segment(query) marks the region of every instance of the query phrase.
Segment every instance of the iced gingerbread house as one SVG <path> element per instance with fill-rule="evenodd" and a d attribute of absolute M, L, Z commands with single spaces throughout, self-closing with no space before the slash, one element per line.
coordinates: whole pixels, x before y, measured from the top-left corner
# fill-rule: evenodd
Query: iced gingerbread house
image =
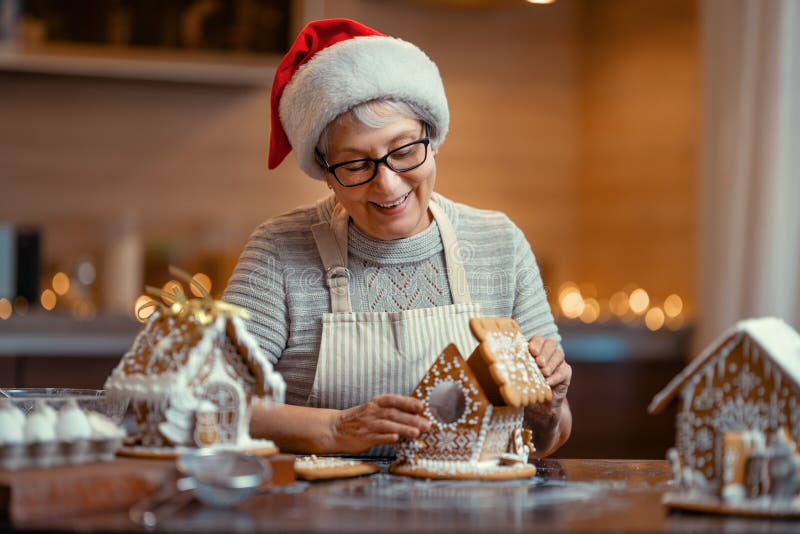
<path fill-rule="evenodd" d="M 105 389 L 114 394 L 128 396 L 136 419 L 137 431 L 123 452 L 146 455 L 167 456 L 187 448 L 218 446 L 263 454 L 277 452 L 272 441 L 251 439 L 249 433 L 251 401 L 257 398 L 266 404 L 283 401 L 285 384 L 245 328 L 246 311 L 229 304 L 211 299 L 205 292 L 203 298 L 187 299 L 179 292 L 169 296 L 176 301 L 168 307 L 162 305 L 151 317 L 105 383 Z"/>
<path fill-rule="evenodd" d="M 424 414 L 431 422 L 431 429 L 414 440 L 403 440 L 395 446 L 398 459 L 391 467 L 392 473 L 427 478 L 508 479 L 528 477 L 535 474 L 535 467 L 527 463 L 529 454 L 534 451 L 530 431 L 523 428 L 523 411 L 526 406 L 551 400 L 552 393 L 528 348 L 528 343 L 514 319 L 481 318 L 470 320 L 471 330 L 480 343 L 468 359 L 464 359 L 454 344 L 449 345 L 438 357 L 411 394 L 425 402 Z"/>
<path fill-rule="evenodd" d="M 657 413 L 675 399 L 679 402 L 676 424 L 676 445 L 667 453 L 672 467 L 675 489 L 664 497 L 665 504 L 675 507 L 705 511 L 754 515 L 800 515 L 800 456 L 796 447 L 800 437 L 800 335 L 779 318 L 759 318 L 740 322 L 721 336 L 699 355 L 654 398 L 649 408 L 650 413 Z"/>

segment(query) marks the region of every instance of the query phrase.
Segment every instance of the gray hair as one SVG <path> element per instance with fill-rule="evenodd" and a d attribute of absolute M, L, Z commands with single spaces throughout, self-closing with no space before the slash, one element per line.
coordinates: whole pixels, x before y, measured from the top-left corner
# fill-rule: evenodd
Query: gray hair
<path fill-rule="evenodd" d="M 325 127 L 320 135 L 316 148 L 317 152 L 322 155 L 326 155 L 330 147 L 329 132 L 332 125 L 342 118 L 358 121 L 370 128 L 382 128 L 396 121 L 398 115 L 419 120 L 428 125 L 429 129 L 429 135 L 432 139 L 435 135 L 434 126 L 435 120 L 431 113 L 414 103 L 389 99 L 378 99 L 361 103 L 336 118 Z M 432 145 L 433 149 L 437 148 Z"/>

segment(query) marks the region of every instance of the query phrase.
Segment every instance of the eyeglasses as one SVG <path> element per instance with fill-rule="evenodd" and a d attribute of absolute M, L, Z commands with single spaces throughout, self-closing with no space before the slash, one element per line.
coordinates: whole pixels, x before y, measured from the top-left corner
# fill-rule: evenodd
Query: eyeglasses
<path fill-rule="evenodd" d="M 376 177 L 379 164 L 383 163 L 395 173 L 408 172 L 421 166 L 426 160 L 430 142 L 426 126 L 426 137 L 417 140 L 392 150 L 380 159 L 366 158 L 347 161 L 333 165 L 329 165 L 321 154 L 317 152 L 318 159 L 327 172 L 333 174 L 339 184 L 344 187 L 353 187 L 365 184 L 371 181 Z"/>

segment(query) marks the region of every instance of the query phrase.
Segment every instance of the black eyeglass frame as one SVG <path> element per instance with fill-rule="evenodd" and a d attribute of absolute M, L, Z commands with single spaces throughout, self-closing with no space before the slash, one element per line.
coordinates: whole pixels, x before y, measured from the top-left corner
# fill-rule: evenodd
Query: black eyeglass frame
<path fill-rule="evenodd" d="M 361 158 L 354 160 L 350 160 L 332 165 L 329 165 L 322 154 L 317 151 L 316 154 L 319 162 L 326 172 L 331 173 L 340 185 L 347 188 L 360 186 L 370 182 L 377 176 L 378 168 L 381 163 L 385 164 L 389 169 L 396 173 L 408 172 L 417 168 L 424 164 L 427 160 L 428 149 L 430 144 L 429 130 L 426 124 L 425 131 L 427 136 L 401 146 L 390 151 L 381 158 Z M 336 174 L 335 170 L 343 166 L 366 161 L 374 162 L 373 172 L 370 178 L 355 184 L 346 184 L 342 182 Z M 395 168 L 389 162 L 390 155 L 417 144 L 423 144 L 425 148 L 425 154 L 421 162 L 410 167 L 404 168 Z"/>

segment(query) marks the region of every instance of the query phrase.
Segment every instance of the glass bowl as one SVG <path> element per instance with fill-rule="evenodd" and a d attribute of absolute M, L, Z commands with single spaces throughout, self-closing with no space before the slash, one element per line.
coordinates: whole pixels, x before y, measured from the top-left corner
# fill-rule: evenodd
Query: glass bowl
<path fill-rule="evenodd" d="M 78 405 L 85 411 L 90 410 L 101 414 L 109 418 L 117 425 L 121 424 L 128 408 L 129 398 L 115 394 L 110 394 L 104 390 L 60 388 L 4 388 L 3 391 L 11 398 L 14 405 L 27 415 L 33 408 L 37 400 L 43 400 L 56 411 L 60 410 L 69 399 L 75 399 Z"/>

